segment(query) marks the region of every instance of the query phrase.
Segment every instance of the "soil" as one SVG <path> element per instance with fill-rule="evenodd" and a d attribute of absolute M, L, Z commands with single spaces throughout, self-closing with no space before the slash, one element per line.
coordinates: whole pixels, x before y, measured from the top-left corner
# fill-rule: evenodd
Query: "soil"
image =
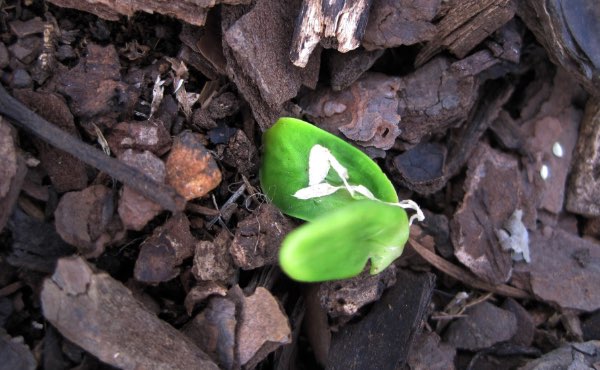
<path fill-rule="evenodd" d="M 320 2 L 315 0 L 131 1 L 5 0 L 0 6 L 0 369 L 479 369 L 600 368 L 600 139 L 600 44 L 598 40 L 600 7 L 595 1 L 515 1 L 365 0 Z M 303 222 L 280 213 L 260 189 L 261 134 L 283 116 L 301 118 L 350 142 L 375 160 L 392 181 L 401 199 L 416 200 L 427 218 L 413 225 L 405 253 L 382 273 L 316 284 L 302 284 L 287 277 L 277 265 L 280 242 Z"/>

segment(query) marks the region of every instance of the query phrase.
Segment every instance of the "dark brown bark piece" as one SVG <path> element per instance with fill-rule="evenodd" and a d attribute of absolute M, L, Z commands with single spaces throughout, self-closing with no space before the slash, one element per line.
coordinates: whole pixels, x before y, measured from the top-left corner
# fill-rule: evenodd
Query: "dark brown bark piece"
<path fill-rule="evenodd" d="M 502 229 L 507 219 L 518 209 L 524 212 L 525 224 L 531 225 L 535 211 L 530 203 L 530 196 L 523 182 L 517 159 L 496 151 L 483 143 L 474 152 L 468 165 L 467 176 L 464 186 L 466 193 L 462 203 L 456 212 L 451 222 L 452 238 L 455 250 L 455 256 L 474 273 L 485 281 L 494 284 L 500 284 L 509 280 L 512 272 L 512 260 L 510 252 L 504 250 L 498 239 L 497 230 Z"/>
<path fill-rule="evenodd" d="M 556 64 L 561 66 L 580 82 L 590 94 L 600 96 L 600 43 L 598 38 L 591 36 L 599 33 L 600 29 L 597 20 L 600 16 L 600 4 L 593 0 L 583 0 L 571 1 L 555 0 L 551 1 L 536 0 L 527 2 L 519 2 L 518 14 L 546 50 L 550 59 Z"/>
<path fill-rule="evenodd" d="M 9 26 L 12 33 L 19 38 L 23 38 L 31 35 L 43 33 L 44 29 L 45 23 L 40 17 L 35 17 L 28 20 L 24 21 L 17 19 L 13 21 L 9 22 Z"/>
<path fill-rule="evenodd" d="M 379 50 L 369 51 L 362 49 L 356 49 L 346 53 L 332 52 L 328 58 L 328 63 L 330 78 L 330 82 L 331 86 L 334 91 L 339 91 L 348 87 L 358 79 L 365 72 L 370 69 L 377 60 L 384 52 L 384 50 Z"/>
<path fill-rule="evenodd" d="M 346 90 L 337 92 L 326 88 L 320 89 L 303 97 L 300 104 L 311 121 L 319 127 L 339 136 L 343 135 L 362 146 L 379 148 L 385 150 L 390 149 L 401 132 L 397 125 L 401 117 L 398 113 L 398 99 L 396 95 L 401 86 L 401 80 L 397 77 L 388 76 L 378 73 L 366 73 Z"/>
<path fill-rule="evenodd" d="M 18 40 L 8 47 L 10 54 L 23 63 L 27 65 L 35 61 L 42 52 L 43 44 L 42 38 L 38 35 L 16 39 Z M 16 81 L 24 77 L 17 78 L 18 74 L 27 75 L 27 72 L 23 69 L 17 67 L 13 73 L 13 80 L 12 85 L 15 87 L 25 87 L 23 86 L 17 86 L 23 84 Z"/>
<path fill-rule="evenodd" d="M 376 301 L 381 297 L 385 290 L 396 283 L 396 267 L 391 265 L 379 274 L 371 275 L 368 271 L 364 271 L 359 275 L 349 279 L 327 282 L 320 284 L 318 293 L 321 305 L 326 311 L 330 317 L 335 318 L 342 316 L 350 317 L 356 315 L 361 308 L 368 304 Z"/>
<path fill-rule="evenodd" d="M 375 303 L 367 315 L 359 322 L 347 325 L 334 335 L 326 369 L 367 369 L 392 370 L 402 366 L 406 363 L 410 347 L 415 335 L 419 330 L 428 308 L 435 283 L 435 276 L 429 273 L 417 274 L 399 269 L 397 276 L 398 283 L 385 292 L 380 300 Z"/>
<path fill-rule="evenodd" d="M 81 254 L 88 257 L 96 257 L 103 253 L 105 245 L 113 240 L 107 229 L 109 224 L 115 215 L 113 195 L 112 190 L 102 185 L 93 185 L 81 191 L 67 193 L 63 195 L 54 213 L 56 230 L 66 242 L 76 247 Z"/>
<path fill-rule="evenodd" d="M 392 174 L 395 181 L 404 186 L 420 194 L 428 194 L 438 190 L 445 185 L 447 179 L 444 175 L 444 170 L 446 162 L 447 151 L 446 146 L 434 142 L 422 143 L 393 158 L 390 168 L 393 166 Z"/>
<path fill-rule="evenodd" d="M 179 267 L 185 259 L 191 257 L 194 251 L 194 246 L 196 241 L 190 232 L 190 224 L 186 216 L 180 213 L 174 216 L 170 219 L 162 226 L 155 229 L 152 235 L 141 244 L 140 251 L 135 264 L 134 273 L 135 280 L 150 284 L 155 284 L 168 281 L 176 277 L 180 272 Z"/>
<path fill-rule="evenodd" d="M 590 315 L 590 316 L 583 320 L 582 324 L 583 340 L 587 341 L 592 340 L 600 340 L 600 311 L 596 311 Z"/>
<path fill-rule="evenodd" d="M 79 257 L 60 259 L 53 277 L 44 282 L 41 299 L 44 316 L 60 331 L 63 336 L 110 365 L 125 369 L 153 368 L 176 369 L 219 369 L 207 356 L 181 333 L 149 311 L 133 297 L 131 291 L 104 272 L 94 273 L 89 265 Z"/>
<path fill-rule="evenodd" d="M 162 121 L 155 119 L 151 119 L 143 122 L 135 121 L 119 123 L 112 128 L 106 139 L 112 152 L 118 156 L 128 149 L 133 149 L 137 151 L 143 151 L 147 150 L 158 156 L 162 156 L 170 149 L 172 141 L 170 135 Z"/>
<path fill-rule="evenodd" d="M 373 0 L 364 36 L 362 40 L 362 44 L 367 50 L 391 48 L 403 45 L 411 45 L 431 40 L 436 33 L 436 26 L 431 22 L 437 14 L 440 8 L 441 0 L 403 0 L 399 1 L 395 0 Z"/>
<path fill-rule="evenodd" d="M 409 353 L 407 363 L 411 370 L 447 370 L 454 369 L 454 361 L 456 354 L 456 349 L 448 344 L 440 341 L 440 337 L 434 332 L 422 333 L 416 336 Z"/>
<path fill-rule="evenodd" d="M 229 250 L 231 241 L 228 232 L 223 229 L 217 236 L 214 241 L 201 241 L 196 243 L 192 272 L 195 278 L 199 280 L 206 281 L 213 280 L 218 281 L 229 282 L 235 274 L 233 263 Z"/>
<path fill-rule="evenodd" d="M 322 307 L 319 296 L 319 285 L 314 285 L 306 286 L 303 293 L 305 312 L 302 321 L 302 328 L 314 353 L 315 358 L 320 365 L 324 367 L 326 365 L 331 342 L 331 331 L 326 310 Z"/>
<path fill-rule="evenodd" d="M 516 10 L 516 3 L 512 0 L 486 0 L 480 1 L 470 0 L 453 2 L 453 6 L 437 25 L 437 33 L 432 39 L 421 51 L 417 56 L 415 64 L 421 66 L 444 48 L 448 50 L 460 59 L 464 58 L 471 50 L 487 37 L 513 18 Z"/>
<path fill-rule="evenodd" d="M 275 206 L 270 203 L 263 203 L 255 212 L 242 221 L 238 223 L 234 239 L 229 249 L 235 264 L 243 269 L 248 270 L 253 269 L 277 262 L 277 254 L 284 237 L 294 228 L 294 224 L 279 211 Z"/>
<path fill-rule="evenodd" d="M 59 258 L 75 253 L 75 248 L 64 242 L 62 238 L 58 235 L 54 226 L 50 223 L 42 222 L 29 216 L 17 207 L 12 214 L 7 226 L 11 230 L 13 240 L 11 252 L 6 259 L 10 265 L 44 273 L 52 273 Z"/>
<path fill-rule="evenodd" d="M 331 1 L 313 0 L 304 0 L 296 21 L 291 22 L 296 24 L 293 35 L 292 44 L 289 52 L 289 56 L 294 65 L 304 68 L 309 62 L 310 55 L 320 42 L 331 45 L 339 51 L 344 53 L 357 48 L 363 36 L 368 19 L 371 0 L 335 0 Z"/>
<path fill-rule="evenodd" d="M 230 49 L 237 65 L 243 73 L 241 77 L 246 76 L 259 92 L 257 97 L 253 91 L 240 90 L 250 104 L 261 128 L 264 130 L 272 125 L 275 121 L 265 121 L 256 111 L 253 101 L 260 99 L 264 99 L 267 106 L 278 112 L 284 103 L 295 96 L 302 85 L 314 88 L 318 78 L 320 59 L 320 53 L 316 53 L 311 59 L 310 64 L 303 68 L 296 67 L 290 61 L 287 56 L 294 23 L 293 17 L 298 8 L 298 1 L 281 2 L 274 0 L 259 0 L 253 9 L 239 19 L 224 32 L 224 41 Z M 248 94 L 255 95 L 250 98 Z M 234 81 L 239 86 L 234 76 Z"/>
<path fill-rule="evenodd" d="M 510 341 L 515 344 L 527 347 L 531 346 L 534 338 L 535 326 L 532 315 L 521 305 L 515 300 L 511 298 L 507 298 L 502 306 L 503 309 L 512 312 L 516 319 L 517 327 L 518 328 L 515 334 Z"/>
<path fill-rule="evenodd" d="M 446 58 L 440 57 L 435 59 L 408 75 L 402 78 L 399 93 L 399 100 L 398 113 L 402 118 L 399 125 L 401 132 L 399 138 L 409 143 L 414 144 L 420 142 L 422 137 L 426 135 L 444 132 L 448 128 L 459 124 L 466 119 L 477 98 L 477 90 L 479 86 L 479 82 L 475 76 L 481 71 L 485 64 L 476 62 L 476 69 L 468 60 L 452 63 Z"/>
<path fill-rule="evenodd" d="M 515 266 L 515 273 L 526 273 L 529 277 L 530 286 L 535 296 L 544 301 L 558 306 L 562 309 L 572 309 L 590 312 L 600 309 L 600 296 L 597 289 L 600 283 L 600 248 L 598 244 L 579 237 L 559 229 L 550 231 L 547 236 L 538 231 L 530 234 L 531 264 L 519 264 Z"/>
<path fill-rule="evenodd" d="M 34 143 L 39 153 L 39 158 L 42 166 L 48 174 L 57 192 L 61 193 L 74 190 L 81 190 L 87 186 L 88 180 L 84 164 L 78 159 L 69 154 L 50 145 L 39 139 L 34 139 Z M 38 113 L 44 118 L 66 132 L 75 137 L 79 137 L 73 116 L 64 100 L 58 94 L 42 92 L 34 92 L 30 90 L 14 90 L 14 96 L 33 111 Z"/>
<path fill-rule="evenodd" d="M 118 212 L 120 217 L 126 229 L 135 230 L 140 230 L 152 219 L 162 211 L 162 207 L 135 190 L 125 184 L 119 199 Z M 119 157 L 122 162 L 144 173 L 158 183 L 164 183 L 166 175 L 165 165 L 160 158 L 148 151 L 137 152 L 127 148 Z"/>
<path fill-rule="evenodd" d="M 469 308 L 465 312 L 466 317 L 460 318 L 450 324 L 445 335 L 445 341 L 459 349 L 464 349 L 473 351 L 489 347 L 497 343 L 509 340 L 517 332 L 517 321 L 514 315 L 509 311 L 501 309 L 488 302 L 483 302 Z"/>
<path fill-rule="evenodd" d="M 157 13 L 171 16 L 197 26 L 203 26 L 206 20 L 208 9 L 218 4 L 244 4 L 249 2 L 249 0 L 182 0 L 171 2 L 167 2 L 159 0 L 113 0 L 109 1 L 105 0 L 51 0 L 50 2 L 57 6 L 77 9 L 83 11 L 92 13 L 104 19 L 114 21 L 118 21 L 121 14 L 129 18 L 134 16 L 135 13 L 141 11 L 149 13 Z"/>
<path fill-rule="evenodd" d="M 207 109 L 209 114 L 212 119 L 216 120 L 225 118 L 233 115 L 237 113 L 240 109 L 240 105 L 242 104 L 239 99 L 236 95 L 230 92 L 226 92 L 219 95 L 212 99 L 208 105 Z"/>
<path fill-rule="evenodd" d="M 582 121 L 573 161 L 574 165 L 568 189 L 566 208 L 571 212 L 591 217 L 595 217 L 600 216 L 600 188 L 599 179 L 600 175 L 599 171 L 600 167 L 600 100 L 592 98 L 588 100 Z"/>
<path fill-rule="evenodd" d="M 206 353 L 223 369 L 232 369 L 236 364 L 235 352 L 236 326 L 237 322 L 236 317 L 236 304 L 227 298 L 217 297 L 213 297 L 209 302 L 207 307 L 199 314 L 194 317 L 182 330 L 196 345 Z"/>
<path fill-rule="evenodd" d="M 4 328 L 0 328 L 0 367 L 7 370 L 12 369 L 33 370 L 37 368 L 37 362 L 29 347 L 23 342 L 23 338 L 12 338 L 5 332 Z"/>
<path fill-rule="evenodd" d="M 291 342 L 291 330 L 288 319 L 277 300 L 271 294 L 268 290 L 262 287 L 258 287 L 252 295 L 243 298 L 237 330 L 237 346 L 236 353 L 239 363 L 247 369 L 252 369 L 270 353 L 281 346 Z"/>
<path fill-rule="evenodd" d="M 199 68 L 195 64 L 195 67 L 209 78 L 215 79 L 220 75 L 226 75 L 226 60 L 221 47 L 222 41 L 220 25 L 217 20 L 217 16 L 208 18 L 206 26 L 202 28 L 192 26 L 184 23 L 179 38 L 189 49 L 191 54 L 194 54 L 193 60 L 200 64 Z"/>
<path fill-rule="evenodd" d="M 174 141 L 173 145 L 166 161 L 167 181 L 181 195 L 188 200 L 204 196 L 216 187 L 221 181 L 221 173 L 214 159 L 209 151 L 205 148 L 199 135 L 186 131 L 178 136 Z"/>

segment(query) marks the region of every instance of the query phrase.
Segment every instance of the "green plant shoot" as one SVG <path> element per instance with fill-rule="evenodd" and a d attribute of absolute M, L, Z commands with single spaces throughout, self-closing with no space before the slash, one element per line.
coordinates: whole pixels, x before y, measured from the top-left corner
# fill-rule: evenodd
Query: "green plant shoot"
<path fill-rule="evenodd" d="M 328 150 L 337 161 L 347 169 L 347 179 L 343 179 L 335 170 L 326 171 L 324 179 L 317 175 L 311 180 L 337 187 L 344 186 L 344 180 L 349 184 L 359 184 L 371 191 L 374 197 L 386 202 L 398 202 L 397 194 L 392 184 L 376 163 L 361 151 L 339 138 L 306 122 L 292 118 L 280 118 L 275 125 L 263 134 L 263 156 L 260 175 L 261 186 L 264 193 L 283 213 L 308 221 L 338 208 L 355 199 L 362 199 L 366 197 L 357 192 L 353 195 L 345 191 L 337 191 L 326 196 L 307 199 L 300 199 L 294 196 L 297 191 L 309 186 L 309 159 L 312 150 L 317 145 Z M 328 159 L 313 151 L 313 164 L 327 170 Z"/>
<path fill-rule="evenodd" d="M 423 220 L 424 216 L 417 204 L 410 200 L 398 201 L 394 187 L 375 162 L 359 150 L 337 137 L 301 120 L 290 118 L 282 118 L 263 135 L 263 159 L 260 176 L 262 188 L 267 197 L 284 213 L 310 222 L 290 233 L 283 242 L 279 256 L 280 265 L 286 274 L 299 281 L 314 282 L 347 278 L 360 274 L 369 260 L 371 274 L 379 273 L 401 255 L 409 234 L 409 227 L 414 219 Z M 410 208 L 416 211 L 415 215 L 408 217 L 404 208 Z"/>

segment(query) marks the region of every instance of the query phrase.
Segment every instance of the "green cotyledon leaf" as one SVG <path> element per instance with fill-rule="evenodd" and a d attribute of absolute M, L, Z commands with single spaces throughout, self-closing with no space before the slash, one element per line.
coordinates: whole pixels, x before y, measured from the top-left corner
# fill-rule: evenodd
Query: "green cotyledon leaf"
<path fill-rule="evenodd" d="M 261 186 L 264 193 L 282 212 L 306 221 L 310 221 L 359 199 L 363 198 L 359 192 L 353 196 L 347 191 L 337 191 L 331 194 L 304 199 L 299 199 L 293 195 L 300 190 L 307 187 L 309 183 L 309 159 L 312 149 L 316 146 L 327 149 L 347 171 L 347 182 L 351 185 L 359 185 L 371 192 L 375 198 L 385 202 L 393 203 L 398 201 L 396 192 L 392 184 L 376 163 L 365 154 L 345 141 L 309 123 L 293 118 L 281 118 L 263 134 L 263 156 L 260 173 Z M 329 186 L 343 186 L 343 180 L 333 169 L 328 171 L 324 182 Z"/>
<path fill-rule="evenodd" d="M 280 266 L 287 275 L 296 280 L 306 282 L 315 282 L 348 278 L 358 275 L 364 268 L 368 260 L 372 261 L 369 269 L 371 274 L 379 273 L 401 255 L 409 234 L 408 216 L 403 208 L 374 200 L 358 200 L 321 216 L 313 222 L 304 224 L 289 234 L 283 241 L 279 256 Z"/>

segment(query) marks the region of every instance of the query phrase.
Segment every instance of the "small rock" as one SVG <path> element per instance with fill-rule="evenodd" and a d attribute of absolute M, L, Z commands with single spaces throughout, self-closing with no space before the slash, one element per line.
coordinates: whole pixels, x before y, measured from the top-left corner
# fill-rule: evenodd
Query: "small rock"
<path fill-rule="evenodd" d="M 125 227 L 131 230 L 140 230 L 152 219 L 162 211 L 161 207 L 127 186 L 123 186 L 122 192 L 119 201 L 118 212 Z M 123 152 L 119 159 L 128 165 L 133 167 L 139 170 L 158 182 L 164 182 L 166 174 L 165 165 L 161 160 L 149 151 L 145 151 L 141 153 L 128 149 Z"/>
<path fill-rule="evenodd" d="M 114 214 L 113 195 L 110 189 L 102 185 L 94 185 L 80 191 L 66 193 L 62 196 L 54 214 L 55 218 L 55 227 L 60 236 L 68 243 L 78 248 L 79 252 L 87 256 L 96 257 L 103 253 L 105 245 L 113 239 L 105 232 Z"/>
<path fill-rule="evenodd" d="M 391 172 L 394 177 L 399 183 L 420 194 L 430 194 L 442 188 L 447 182 L 444 172 L 447 154 L 447 150 L 445 146 L 434 142 L 423 142 L 395 157 L 392 161 L 393 168 Z"/>
<path fill-rule="evenodd" d="M 468 317 L 460 318 L 450 324 L 445 335 L 445 340 L 451 345 L 459 349 L 464 349 L 474 351 L 490 347 L 495 344 L 508 340 L 513 337 L 517 330 L 517 320 L 514 315 L 509 311 L 501 309 L 488 302 L 483 302 L 467 309 L 464 314 Z"/>
<path fill-rule="evenodd" d="M 227 289 L 223 286 L 214 281 L 199 281 L 195 286 L 191 288 L 189 292 L 188 292 L 184 301 L 184 305 L 189 316 L 191 316 L 197 306 L 208 298 L 215 295 L 224 296 L 227 294 Z"/>
<path fill-rule="evenodd" d="M 134 274 L 135 279 L 141 282 L 151 284 L 155 284 L 168 281 L 176 277 L 180 272 L 179 267 L 184 259 L 192 256 L 195 243 L 195 239 L 191 234 L 189 229 L 190 225 L 187 217 L 183 214 L 178 214 L 167 221 L 162 227 L 155 229 L 151 237 L 145 240 L 140 247 L 140 252 L 135 263 Z"/>
<path fill-rule="evenodd" d="M 204 280 L 229 281 L 233 276 L 235 272 L 232 259 L 229 253 L 229 245 L 231 242 L 226 230 L 222 230 L 217 236 L 214 241 L 203 241 L 197 242 L 195 250 L 192 272 L 197 280 Z"/>
<path fill-rule="evenodd" d="M 217 128 L 217 123 L 209 116 L 208 112 L 204 109 L 196 109 L 192 116 L 192 125 L 197 129 L 207 131 Z"/>
<path fill-rule="evenodd" d="M 69 60 L 75 59 L 77 56 L 71 45 L 60 45 L 57 49 L 56 54 L 56 59 L 62 62 Z"/>
<path fill-rule="evenodd" d="M 285 344 L 291 343 L 291 329 L 287 318 L 279 303 L 266 288 L 258 287 L 252 295 L 243 299 L 241 311 L 239 315 L 237 346 L 237 357 L 241 365 L 248 369 L 252 369 L 270 353 Z"/>
<path fill-rule="evenodd" d="M 20 61 L 26 65 L 32 63 L 40 54 L 42 50 L 42 41 L 41 37 L 35 36 L 28 36 L 30 37 L 21 38 L 17 39 L 17 42 L 9 46 L 8 49 L 11 54 Z"/>
<path fill-rule="evenodd" d="M 277 254 L 284 237 L 294 228 L 293 223 L 280 212 L 276 207 L 269 203 L 264 203 L 252 214 L 242 221 L 238 223 L 234 239 L 230 247 L 230 252 L 236 265 L 246 270 L 254 269 L 269 264 L 274 264 L 277 260 Z"/>
<path fill-rule="evenodd" d="M 418 334 L 414 340 L 407 362 L 411 370 L 449 370 L 455 368 L 454 361 L 456 354 L 456 349 L 446 343 L 440 343 L 440 337 L 434 332 Z"/>
<path fill-rule="evenodd" d="M 583 320 L 582 325 L 583 336 L 583 340 L 587 341 L 592 340 L 600 340 L 600 311 L 596 311 L 590 315 L 590 316 Z"/>
<path fill-rule="evenodd" d="M 371 275 L 368 271 L 364 271 L 359 275 L 349 279 L 321 283 L 318 292 L 320 298 L 321 306 L 326 310 L 330 317 L 335 318 L 341 316 L 349 317 L 355 315 L 359 309 L 370 303 L 379 300 L 385 290 L 396 283 L 396 269 L 395 265 L 390 265 L 387 269 L 376 275 Z"/>
<path fill-rule="evenodd" d="M 143 122 L 136 121 L 128 122 L 122 122 L 114 126 L 107 137 L 107 141 L 111 149 L 117 156 L 127 149 L 133 149 L 139 151 L 147 150 L 160 157 L 169 150 L 171 145 L 171 138 L 169 133 L 165 128 L 161 121 L 155 119 L 151 119 Z"/>
<path fill-rule="evenodd" d="M 204 196 L 218 185 L 221 181 L 221 173 L 215 161 L 212 156 L 202 144 L 199 135 L 188 132 L 184 132 L 175 139 L 171 151 L 168 156 L 166 163 L 168 183 L 175 188 L 178 193 L 188 200 Z"/>
<path fill-rule="evenodd" d="M 234 353 L 236 334 L 236 304 L 227 298 L 215 297 L 209 301 L 208 306 L 182 329 L 182 332 L 188 336 L 196 345 L 206 353 L 223 369 L 232 369 L 235 364 L 235 351 Z"/>

